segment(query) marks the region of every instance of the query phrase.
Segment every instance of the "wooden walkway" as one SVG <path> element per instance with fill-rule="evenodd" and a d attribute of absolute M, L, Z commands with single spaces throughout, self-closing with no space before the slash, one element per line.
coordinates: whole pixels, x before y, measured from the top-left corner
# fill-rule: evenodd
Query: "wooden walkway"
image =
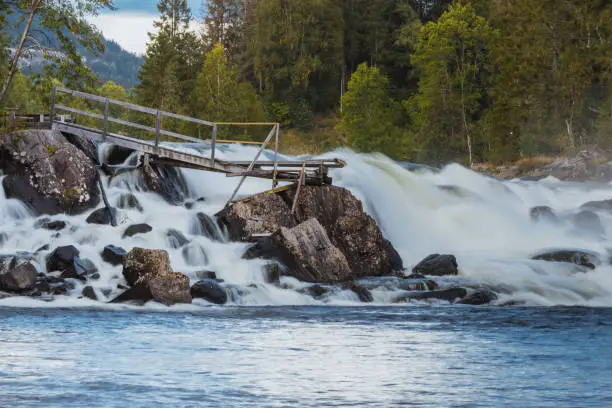
<path fill-rule="evenodd" d="M 298 182 L 306 184 L 331 184 L 331 179 L 328 175 L 329 168 L 343 168 L 346 163 L 338 159 L 291 161 L 279 160 L 279 123 L 227 123 L 211 122 L 81 92 L 58 87 L 52 89 L 50 117 L 50 124 L 53 129 L 99 142 L 106 142 L 137 151 L 142 152 L 143 164 L 157 163 L 208 171 L 224 173 L 229 177 L 242 177 L 230 201 L 232 201 L 246 177 L 272 179 L 272 188 L 276 188 L 279 182 Z M 226 140 L 217 140 L 218 129 L 223 126 L 248 126 L 269 127 L 270 131 L 263 142 L 246 142 Z M 252 161 L 241 161 L 221 160 L 216 157 L 218 144 L 239 143 L 260 145 Z M 203 139 L 182 134 L 161 128 L 163 118 L 170 118 L 177 122 L 199 127 L 209 128 L 212 134 L 211 139 Z M 153 116 L 156 127 L 128 121 L 112 116 L 111 112 L 119 109 Z M 123 129 L 120 135 L 109 130 L 112 125 L 119 125 L 124 129 L 148 133 L 148 139 L 126 136 Z M 100 128 L 87 127 L 78 123 L 78 116 L 88 117 L 98 121 Z M 194 144 L 206 148 L 210 151 L 209 155 L 187 152 Z M 78 109 L 73 106 L 88 106 L 96 103 L 103 109 L 103 114 L 97 113 L 90 109 Z M 63 116 L 58 115 L 59 110 L 77 116 L 77 121 L 65 121 Z M 273 152 L 273 160 L 259 160 L 266 147 Z M 62 96 L 71 100 L 81 100 L 78 104 L 71 103 L 65 104 L 59 103 Z M 161 137 L 171 139 L 173 143 L 160 142 Z"/>

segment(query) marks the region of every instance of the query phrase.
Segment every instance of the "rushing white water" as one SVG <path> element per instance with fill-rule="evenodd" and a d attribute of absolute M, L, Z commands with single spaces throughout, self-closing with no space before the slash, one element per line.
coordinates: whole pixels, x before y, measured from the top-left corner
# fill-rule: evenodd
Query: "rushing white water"
<path fill-rule="evenodd" d="M 533 222 L 528 212 L 533 206 L 551 206 L 563 218 L 574 213 L 585 202 L 612 198 L 612 186 L 605 184 L 569 183 L 549 179 L 537 182 L 503 181 L 480 175 L 458 165 L 450 165 L 438 172 L 426 171 L 410 172 L 384 156 L 359 154 L 343 149 L 324 155 L 344 159 L 349 166 L 330 171 L 336 185 L 346 187 L 357 196 L 401 255 L 408 269 L 430 253 L 452 253 L 458 258 L 460 276 L 441 279 L 442 283 L 493 287 L 502 294 L 498 302 L 515 301 L 541 305 L 573 305 L 612 306 L 612 266 L 608 265 L 609 249 L 606 239 L 586 231 L 577 231 L 570 221 L 555 223 Z M 135 194 L 144 210 L 120 210 L 120 227 L 86 224 L 88 213 L 77 216 L 58 215 L 52 218 L 68 222 L 67 228 L 59 232 L 33 228 L 37 221 L 20 202 L 7 199 L 0 188 L 0 231 L 7 235 L 0 242 L 0 253 L 33 252 L 45 244 L 53 248 L 63 245 L 75 245 L 80 249 L 82 258 L 91 259 L 99 269 L 101 279 L 89 282 L 101 299 L 108 300 L 118 293 L 117 286 L 123 279 L 120 266 L 113 267 L 101 260 L 100 252 L 104 246 L 111 244 L 129 249 L 135 246 L 166 249 L 169 253 L 173 269 L 187 274 L 194 282 L 198 280 L 198 271 L 212 270 L 233 289 L 232 303 L 242 305 L 284 304 L 295 305 L 322 303 L 297 291 L 307 285 L 290 278 L 283 278 L 281 288 L 263 283 L 262 261 L 240 259 L 248 244 L 214 241 L 196 234 L 196 213 L 203 212 L 212 216 L 223 207 L 238 182 L 219 174 L 185 169 L 183 173 L 189 187 L 193 207 L 171 206 L 155 194 L 140 191 L 136 172 L 128 172 L 105 182 L 109 187 L 107 192 L 111 205 L 116 205 L 121 195 L 130 192 Z M 578 273 L 573 265 L 529 260 L 531 255 L 550 248 L 580 249 L 598 253 L 605 262 L 592 271 Z M 222 147 L 217 154 L 219 159 L 250 160 L 255 154 L 255 148 L 240 146 Z M 192 241 L 187 248 L 172 249 L 165 234 L 169 227 L 180 231 Z M 73 305 L 89 304 L 93 301 L 79 299 L 83 285 L 78 282 L 70 297 L 58 298 L 52 304 Z M 270 181 L 252 179 L 245 183 L 239 194 L 248 195 L 270 188 Z M 153 232 L 122 239 L 123 233 L 128 225 L 145 222 L 153 227 Z M 359 299 L 351 292 L 338 290 L 324 302 L 334 304 L 354 303 Z M 372 291 L 377 304 L 389 302 L 397 290 L 384 285 Z M 599 213 L 606 235 L 612 234 L 612 215 Z M 0 304 L 42 304 L 34 299 L 3 299 Z M 46 252 L 39 252 L 36 256 L 42 272 Z M 205 301 L 195 301 L 195 305 L 184 308 L 205 306 Z M 194 201 L 203 196 L 206 201 Z"/>

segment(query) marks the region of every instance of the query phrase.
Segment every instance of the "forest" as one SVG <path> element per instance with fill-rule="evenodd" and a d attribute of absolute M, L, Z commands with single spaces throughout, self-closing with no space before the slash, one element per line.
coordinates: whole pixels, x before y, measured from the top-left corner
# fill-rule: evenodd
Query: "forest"
<path fill-rule="evenodd" d="M 3 50 L 0 56 L 0 107 L 38 113 L 47 109 L 50 86 L 62 83 L 69 87 L 213 121 L 280 121 L 286 139 L 301 153 L 313 153 L 345 145 L 360 152 L 381 152 L 395 159 L 435 164 L 454 161 L 468 165 L 485 162 L 506 163 L 530 156 L 570 154 L 588 146 L 612 149 L 612 2 L 601 0 L 264 0 L 208 0 L 202 4 L 203 15 L 195 15 L 184 0 L 159 0 L 155 34 L 151 34 L 136 86 L 128 90 L 111 82 L 101 83 L 79 57 L 79 49 L 101 53 L 99 33 L 85 21 L 85 14 L 114 8 L 109 0 L 56 1 L 65 6 L 52 10 L 44 0 L 0 1 Z M 66 57 L 47 65 L 44 72 L 27 76 L 19 72 L 14 54 L 8 52 L 9 39 L 6 15 L 20 12 L 25 26 L 34 8 L 41 24 L 55 34 Z M 189 29 L 192 20 L 200 20 L 199 30 Z"/>

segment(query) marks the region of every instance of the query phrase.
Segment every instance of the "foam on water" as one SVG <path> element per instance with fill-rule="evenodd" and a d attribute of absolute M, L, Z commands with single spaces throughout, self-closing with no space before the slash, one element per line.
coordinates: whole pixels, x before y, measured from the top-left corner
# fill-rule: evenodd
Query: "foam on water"
<path fill-rule="evenodd" d="M 612 266 L 607 265 L 609 247 L 604 239 L 594 234 L 576 232 L 570 222 L 550 223 L 531 221 L 529 209 L 540 204 L 552 207 L 562 216 L 574 214 L 584 202 L 612 198 L 612 186 L 605 184 L 567 183 L 552 179 L 537 182 L 503 181 L 481 175 L 453 163 L 438 172 L 424 170 L 411 173 L 391 160 L 379 154 L 364 155 L 341 149 L 321 157 L 339 157 L 348 163 L 347 167 L 330 171 L 335 184 L 351 190 L 377 222 L 384 234 L 393 244 L 409 268 L 430 253 L 451 253 L 457 256 L 462 275 L 448 280 L 449 287 L 455 282 L 470 286 L 490 285 L 502 293 L 501 301 L 518 301 L 541 305 L 575 305 L 612 306 Z M 86 284 L 93 285 L 99 297 L 107 300 L 119 293 L 116 285 L 122 281 L 121 266 L 114 267 L 102 261 L 100 253 L 103 247 L 110 244 L 129 249 L 136 246 L 168 250 L 174 270 L 185 273 L 194 282 L 198 280 L 198 271 L 212 270 L 232 288 L 231 303 L 239 305 L 313 305 L 321 302 L 296 291 L 308 285 L 283 277 L 284 289 L 263 283 L 263 260 L 242 260 L 247 244 L 215 241 L 197 234 L 194 225 L 198 211 L 212 216 L 224 206 L 239 180 L 216 173 L 182 169 L 194 208 L 170 205 L 156 194 L 144 192 L 137 171 L 126 171 L 111 180 L 104 179 L 110 204 L 117 205 L 122 194 L 132 192 L 145 211 L 130 209 L 120 211 L 120 225 L 116 227 L 86 224 L 88 213 L 75 216 L 58 215 L 52 218 L 67 221 L 68 227 L 59 232 L 34 228 L 37 220 L 21 202 L 7 199 L 0 188 L 0 233 L 7 234 L 0 242 L 0 253 L 33 252 L 47 243 L 52 247 L 74 245 L 80 249 L 82 257 L 92 260 L 100 270 L 100 279 Z M 531 255 L 548 248 L 572 248 L 597 252 L 605 262 L 593 271 L 578 273 L 569 265 L 529 260 Z M 217 152 L 218 159 L 251 160 L 256 148 L 241 146 L 221 146 Z M 90 305 L 92 301 L 79 299 L 83 284 L 77 281 L 70 297 L 55 300 L 51 305 Z M 241 197 L 271 188 L 268 180 L 246 180 L 240 192 Z M 355 304 L 358 300 L 353 292 L 337 290 L 324 301 L 334 304 Z M 166 235 L 170 228 L 181 231 L 191 242 L 186 248 L 173 249 Z M 128 225 L 145 222 L 153 227 L 152 233 L 121 238 Z M 391 302 L 395 289 L 387 287 L 372 290 L 376 305 Z M 13 298 L 2 300 L 0 304 L 41 305 L 40 301 Z M 607 237 L 612 233 L 612 215 L 600 214 Z M 42 272 L 46 253 L 39 252 L 35 256 Z M 206 148 L 190 145 L 185 151 L 206 153 Z M 100 146 L 100 155 L 104 157 L 108 147 Z M 261 158 L 270 160 L 272 155 L 267 151 Z M 196 301 L 196 307 L 207 303 Z"/>

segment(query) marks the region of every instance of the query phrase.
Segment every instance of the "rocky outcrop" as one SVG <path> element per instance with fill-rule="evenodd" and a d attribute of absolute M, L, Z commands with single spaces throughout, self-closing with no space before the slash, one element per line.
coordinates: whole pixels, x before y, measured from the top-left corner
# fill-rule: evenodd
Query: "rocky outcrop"
<path fill-rule="evenodd" d="M 578 250 L 553 250 L 535 255 L 530 259 L 552 262 L 571 263 L 591 269 L 596 269 L 594 268 L 602 263 L 598 255 L 594 253 Z"/>
<path fill-rule="evenodd" d="M 341 282 L 367 276 L 384 276 L 403 269 L 402 261 L 393 247 L 382 235 L 374 220 L 363 211 L 362 204 L 347 189 L 331 186 L 303 186 L 297 200 L 294 214 L 291 210 L 295 196 L 295 189 L 289 189 L 275 194 L 261 193 L 235 203 L 217 215 L 220 223 L 226 226 L 230 239 L 248 241 L 256 234 L 273 234 L 260 240 L 246 254 L 247 258 L 260 257 L 280 260 L 284 265 L 283 273 L 310 282 Z"/>
<path fill-rule="evenodd" d="M 412 270 L 413 272 L 429 276 L 433 276 L 458 275 L 458 265 L 454 255 L 448 255 L 432 254 L 427 257 L 417 264 Z"/>
<path fill-rule="evenodd" d="M 19 292 L 32 288 L 36 284 L 37 272 L 36 267 L 30 262 L 26 260 L 21 260 L 13 256 L 4 256 L 0 258 L 0 291 Z"/>
<path fill-rule="evenodd" d="M 332 244 L 324 229 L 316 219 L 312 218 L 292 228 L 282 227 L 270 237 L 264 238 L 248 251 L 247 256 L 251 258 L 277 259 L 285 265 L 285 274 L 307 282 L 333 283 L 348 280 L 351 276 L 351 270 L 346 258 L 339 249 Z"/>
<path fill-rule="evenodd" d="M 0 138 L 0 168 L 7 175 L 2 182 L 7 197 L 19 199 L 28 205 L 38 214 L 48 214 L 53 215 L 61 212 L 72 214 L 81 213 L 96 206 L 99 202 L 98 175 L 94 162 L 78 148 L 72 144 L 59 132 L 47 130 L 25 130 L 7 134 Z"/>
<path fill-rule="evenodd" d="M 152 250 L 140 248 L 133 248 L 128 254 L 125 260 L 123 275 L 131 288 L 113 300 L 113 302 L 134 301 L 145 302 L 149 300 L 154 300 L 166 305 L 171 305 L 177 303 L 191 303 L 192 298 L 190 293 L 189 278 L 181 273 L 173 272 L 169 261 L 168 252 L 161 250 Z"/>

